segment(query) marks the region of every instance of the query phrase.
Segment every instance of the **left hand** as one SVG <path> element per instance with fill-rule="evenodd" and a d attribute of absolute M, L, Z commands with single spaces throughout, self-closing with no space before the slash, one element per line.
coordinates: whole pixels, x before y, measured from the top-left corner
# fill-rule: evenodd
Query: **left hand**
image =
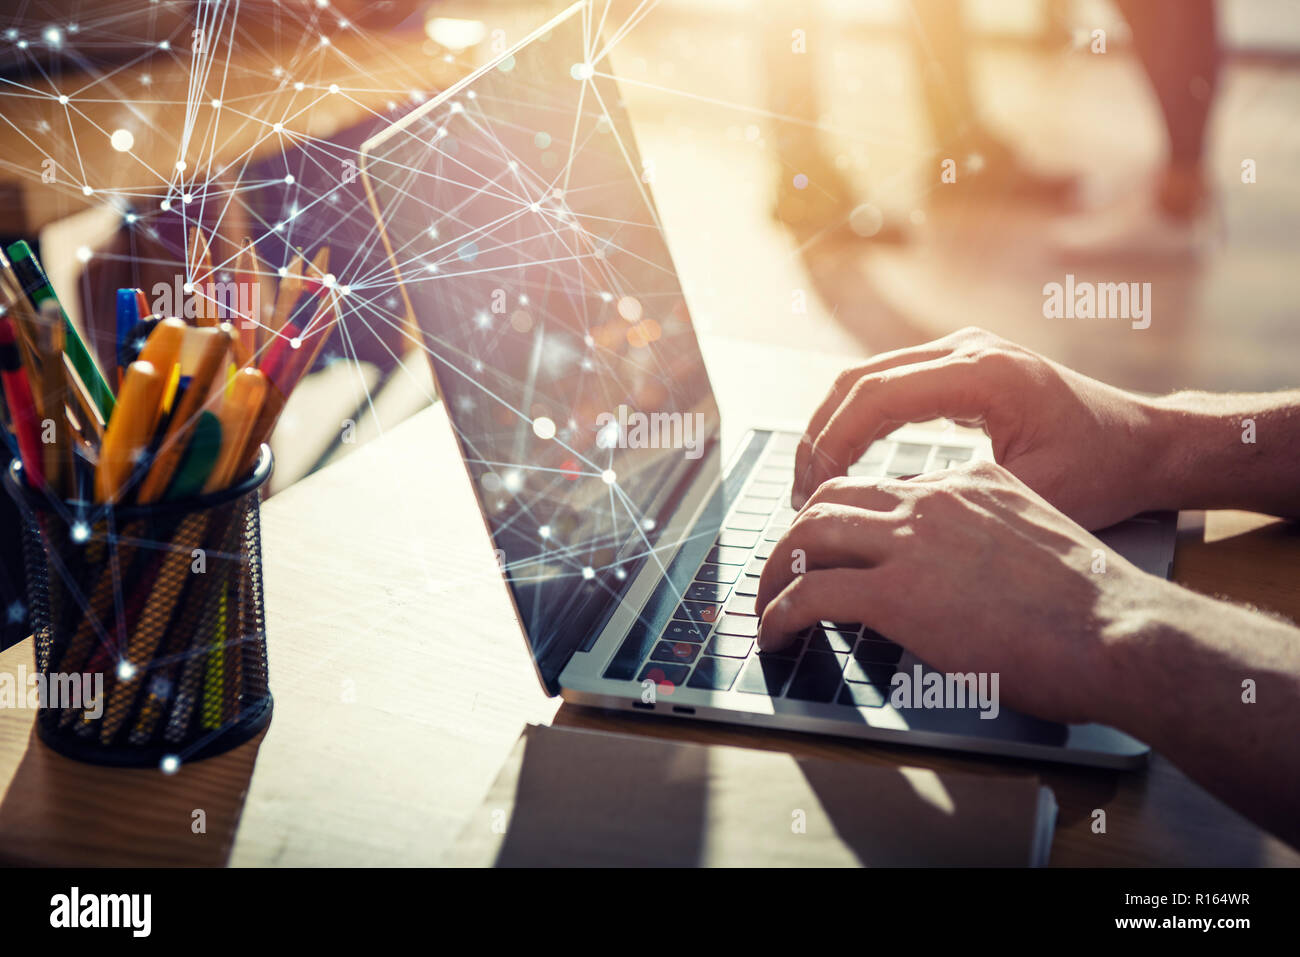
<path fill-rule="evenodd" d="M 1174 586 L 1135 567 L 1056 509 L 1000 465 L 979 463 L 904 480 L 834 478 L 820 484 L 766 563 L 759 585 L 760 649 L 777 650 L 801 630 L 822 621 L 858 621 L 906 647 L 931 666 L 945 672 L 998 672 L 1002 697 L 1011 706 L 1043 718 L 1070 722 L 1106 719 L 1116 688 L 1111 642 L 1148 626 Z"/>

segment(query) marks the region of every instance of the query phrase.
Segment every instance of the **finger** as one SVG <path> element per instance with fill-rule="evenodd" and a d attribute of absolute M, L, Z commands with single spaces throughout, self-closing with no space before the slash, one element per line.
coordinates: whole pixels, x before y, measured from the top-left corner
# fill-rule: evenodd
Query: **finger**
<path fill-rule="evenodd" d="M 888 616 L 888 607 L 902 591 L 893 584 L 894 573 L 888 564 L 868 568 L 837 568 L 811 571 L 790 581 L 765 609 L 761 617 L 757 643 L 760 651 L 768 652 L 780 650 L 799 632 L 824 620 L 861 622 L 870 626 L 883 615 Z"/>
<path fill-rule="evenodd" d="M 908 487 L 903 481 L 890 478 L 837 479 L 824 482 L 816 488 L 803 507 L 802 512 L 819 503 L 846 505 L 877 511 L 887 512 L 897 507 L 906 497 Z"/>
<path fill-rule="evenodd" d="M 888 513 L 843 505 L 822 503 L 803 512 L 777 544 L 764 564 L 755 601 L 756 612 L 761 615 L 767 603 L 784 589 L 791 580 L 813 569 L 836 567 L 864 567 L 882 560 L 888 548 L 891 523 L 884 519 Z"/>
<path fill-rule="evenodd" d="M 803 437 L 796 450 L 795 473 L 796 480 L 808 465 L 813 442 L 855 383 L 863 376 L 884 371 L 906 365 L 939 359 L 951 354 L 952 346 L 944 344 L 943 339 L 928 344 L 881 353 L 865 363 L 841 373 L 813 415 Z"/>
<path fill-rule="evenodd" d="M 903 424 L 945 417 L 951 418 L 983 415 L 989 403 L 988 391 L 972 360 L 961 358 L 944 358 L 862 378 L 856 383 L 815 439 L 807 470 L 796 478 L 796 492 L 808 497 L 825 479 L 844 473 L 876 439 Z"/>

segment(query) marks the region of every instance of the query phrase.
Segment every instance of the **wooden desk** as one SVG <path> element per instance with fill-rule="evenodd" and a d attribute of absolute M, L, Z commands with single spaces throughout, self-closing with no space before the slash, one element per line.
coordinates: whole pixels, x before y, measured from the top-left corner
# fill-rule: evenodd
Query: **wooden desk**
<path fill-rule="evenodd" d="M 272 499 L 263 510 L 271 678 L 276 714 L 264 738 L 214 760 L 183 767 L 176 775 L 86 767 L 51 753 L 31 737 L 32 711 L 0 711 L 0 861 L 64 864 L 161 863 L 352 865 L 437 863 L 482 797 L 525 721 L 540 721 L 871 762 L 990 773 L 1037 774 L 1056 791 L 1061 810 L 1052 859 L 1054 864 L 1298 864 L 1300 856 L 1220 804 L 1158 755 L 1146 771 L 1118 773 L 940 753 L 917 749 L 592 711 L 546 699 L 536 682 L 442 410 L 436 406 Z M 1239 512 L 1213 515 L 1203 536 L 1180 543 L 1175 574 L 1185 584 L 1300 617 L 1300 536 L 1295 526 Z M 708 339 L 704 342 L 731 442 L 747 422 L 802 421 L 842 358 Z M 0 655 L 0 671 L 32 660 L 29 641 Z M 1090 832 L 1091 811 L 1107 809 L 1108 834 Z M 207 833 L 192 833 L 195 810 L 206 811 Z"/>

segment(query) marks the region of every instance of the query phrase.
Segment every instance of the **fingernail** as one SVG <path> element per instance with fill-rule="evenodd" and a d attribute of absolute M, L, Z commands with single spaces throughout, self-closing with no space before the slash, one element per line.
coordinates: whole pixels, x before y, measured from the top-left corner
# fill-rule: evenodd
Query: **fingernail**
<path fill-rule="evenodd" d="M 791 507 L 797 511 L 801 509 L 806 503 L 809 497 L 801 491 L 792 491 L 791 500 Z"/>

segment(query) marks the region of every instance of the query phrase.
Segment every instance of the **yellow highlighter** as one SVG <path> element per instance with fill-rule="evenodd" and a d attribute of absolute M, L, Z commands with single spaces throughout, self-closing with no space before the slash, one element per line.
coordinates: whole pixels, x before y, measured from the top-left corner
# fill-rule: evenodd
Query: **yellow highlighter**
<path fill-rule="evenodd" d="M 268 383 L 263 373 L 255 369 L 245 368 L 235 375 L 230 391 L 224 398 L 220 416 L 222 432 L 222 447 L 218 460 L 203 489 L 204 493 L 211 493 L 226 488 L 239 478 L 238 471 L 244 460 L 244 452 L 265 399 Z"/>
<path fill-rule="evenodd" d="M 128 367 L 119 398 L 106 429 L 94 480 L 96 502 L 111 503 L 118 501 L 143 449 L 148 445 L 161 413 L 160 401 L 165 383 L 162 375 L 151 362 L 136 361 Z"/>

